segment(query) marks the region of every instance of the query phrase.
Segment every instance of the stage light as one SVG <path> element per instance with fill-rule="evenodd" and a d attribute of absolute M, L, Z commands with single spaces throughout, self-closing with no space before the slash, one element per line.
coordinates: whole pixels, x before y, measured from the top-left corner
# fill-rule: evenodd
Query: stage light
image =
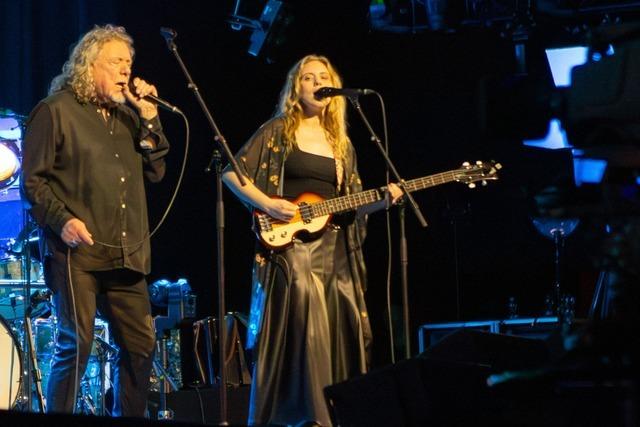
<path fill-rule="evenodd" d="M 586 63 L 588 58 L 588 48 L 583 46 L 568 46 L 570 47 L 552 48 L 545 49 L 545 53 L 555 88 L 564 88 L 571 86 L 571 72 L 574 67 Z M 522 141 L 524 145 L 541 148 L 552 149 L 562 149 L 571 147 L 566 134 L 559 119 L 553 117 L 549 123 L 549 130 L 546 136 L 540 139 L 526 139 Z"/>
<path fill-rule="evenodd" d="M 171 282 L 166 279 L 161 279 L 154 282 L 148 286 L 150 301 L 153 306 L 164 309 L 166 307 L 166 315 L 159 315 L 154 318 L 154 322 L 157 333 L 174 328 L 182 321 L 186 318 L 195 318 L 196 312 L 196 296 L 192 291 L 190 286 L 186 279 L 181 278 L 176 282 Z"/>
<path fill-rule="evenodd" d="M 268 0 L 262 9 L 260 17 L 257 19 L 248 18 L 239 14 L 241 4 L 241 0 L 237 0 L 234 8 L 234 12 L 227 21 L 233 30 L 239 31 L 245 28 L 252 30 L 248 52 L 251 55 L 257 57 L 264 57 L 269 62 L 273 61 L 272 50 L 285 42 L 284 32 L 285 28 L 292 22 L 292 17 L 286 12 L 286 8 L 283 1 L 277 0 Z"/>
<path fill-rule="evenodd" d="M 174 283 L 166 279 L 161 279 L 154 282 L 148 287 L 151 304 L 157 307 L 167 307 L 169 303 L 175 300 L 180 301 L 191 294 L 191 288 L 186 279 L 180 279 Z"/>

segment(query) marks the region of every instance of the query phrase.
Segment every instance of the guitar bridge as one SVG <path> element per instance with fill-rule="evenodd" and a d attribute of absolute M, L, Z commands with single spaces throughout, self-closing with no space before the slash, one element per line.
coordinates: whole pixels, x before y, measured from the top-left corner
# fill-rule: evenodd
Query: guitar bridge
<path fill-rule="evenodd" d="M 258 226 L 261 231 L 264 232 L 272 231 L 273 227 L 270 219 L 268 215 L 258 215 Z"/>

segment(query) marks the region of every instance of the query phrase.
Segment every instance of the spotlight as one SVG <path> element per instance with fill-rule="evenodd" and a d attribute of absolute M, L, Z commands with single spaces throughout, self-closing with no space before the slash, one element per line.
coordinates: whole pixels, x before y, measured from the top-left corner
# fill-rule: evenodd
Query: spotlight
<path fill-rule="evenodd" d="M 154 320 L 157 333 L 174 328 L 185 318 L 194 318 L 196 314 L 196 297 L 186 279 L 181 278 L 176 282 L 171 282 L 166 279 L 161 279 L 152 283 L 148 288 L 151 304 L 156 307 L 163 308 L 167 307 L 167 316 L 157 316 Z"/>
<path fill-rule="evenodd" d="M 277 0 L 268 0 L 264 6 L 259 19 L 254 19 L 239 15 L 241 0 L 237 0 L 234 8 L 234 12 L 227 21 L 231 26 L 232 29 L 238 31 L 244 28 L 252 30 L 248 52 L 251 56 L 265 56 L 268 62 L 274 61 L 270 54 L 271 50 L 280 45 L 285 41 L 284 32 L 285 28 L 291 23 L 292 19 L 285 11 L 286 9 L 283 1 Z"/>

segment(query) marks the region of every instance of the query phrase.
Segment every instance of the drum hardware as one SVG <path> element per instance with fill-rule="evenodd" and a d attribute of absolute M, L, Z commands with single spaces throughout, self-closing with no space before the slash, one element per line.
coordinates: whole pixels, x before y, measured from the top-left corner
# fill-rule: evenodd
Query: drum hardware
<path fill-rule="evenodd" d="M 167 309 L 167 316 L 154 316 L 154 327 L 156 331 L 156 354 L 160 356 L 160 361 L 154 358 L 153 365 L 155 373 L 159 380 L 160 396 L 157 418 L 164 420 L 173 419 L 173 411 L 166 406 L 166 394 L 178 390 L 176 383 L 168 373 L 170 355 L 168 351 L 169 334 L 186 318 L 191 318 L 195 316 L 196 297 L 186 279 L 181 278 L 177 282 L 173 283 L 165 279 L 156 281 L 148 286 L 151 304 L 158 307 Z"/>
<path fill-rule="evenodd" d="M 107 373 L 107 363 L 116 359 L 119 349 L 95 333 L 94 337 L 95 347 L 98 360 L 100 384 L 100 390 L 103 390 L 100 394 L 100 410 L 97 415 L 105 416 L 111 414 L 107 412 L 106 405 L 106 391 L 109 380 Z"/>
<path fill-rule="evenodd" d="M 167 336 L 164 336 L 156 340 L 157 351 L 160 356 L 160 362 L 155 357 L 152 364 L 156 375 L 160 380 L 159 408 L 157 416 L 159 420 L 171 420 L 175 417 L 173 411 L 167 407 L 167 394 L 178 390 L 177 386 L 167 371 L 168 365 L 167 343 L 168 339 Z"/>
<path fill-rule="evenodd" d="M 33 338 L 32 323 L 31 284 L 33 278 L 31 272 L 32 262 L 29 243 L 29 239 L 36 229 L 35 223 L 28 217 L 26 216 L 24 226 L 19 235 L 19 241 L 23 242 L 20 246 L 24 281 L 23 295 L 24 309 L 22 318 L 25 326 L 25 333 L 23 339 L 23 361 L 24 367 L 22 372 L 23 376 L 23 386 L 22 391 L 26 399 L 26 403 L 29 410 L 33 410 L 32 397 L 33 386 L 35 383 L 35 389 L 37 401 L 37 411 L 45 413 L 45 400 L 42 387 L 42 379 L 38 363 L 37 362 L 35 344 Z"/>
<path fill-rule="evenodd" d="M 31 317 L 35 318 L 46 317 L 51 313 L 51 302 L 50 304 L 51 293 L 48 289 L 42 290 L 33 290 L 29 299 L 30 303 L 26 305 L 24 296 L 12 290 L 16 288 L 10 288 L 10 292 L 0 297 L 0 314 L 6 321 L 11 321 L 23 318 L 25 308 L 28 307 L 31 311 Z"/>
<path fill-rule="evenodd" d="M 25 317 L 27 320 L 25 323 L 26 329 L 25 334 L 26 336 L 24 341 L 28 343 L 27 350 L 28 363 L 27 365 L 31 370 L 31 378 L 28 372 L 24 374 L 30 379 L 34 379 L 36 395 L 38 399 L 38 409 L 42 414 L 46 411 L 44 395 L 42 385 L 42 377 L 37 360 L 35 350 L 35 344 L 30 317 L 31 308 L 30 307 L 25 310 Z M 30 388 L 27 388 L 26 392 L 30 398 L 31 397 Z M 31 381 L 26 381 L 27 386 L 31 385 Z M 29 398 L 26 402 L 31 405 Z"/>
<path fill-rule="evenodd" d="M 109 343 L 109 332 L 108 323 L 96 317 L 94 329 L 94 339 L 86 369 L 80 383 L 76 412 L 88 415 L 109 415 L 105 399 L 107 389 L 111 386 L 111 364 L 115 359 L 118 351 L 117 347 Z M 38 366 L 43 373 L 43 389 L 47 386 L 49 377 L 50 367 L 54 353 L 57 330 L 57 321 L 54 317 L 34 319 L 34 335 Z"/>

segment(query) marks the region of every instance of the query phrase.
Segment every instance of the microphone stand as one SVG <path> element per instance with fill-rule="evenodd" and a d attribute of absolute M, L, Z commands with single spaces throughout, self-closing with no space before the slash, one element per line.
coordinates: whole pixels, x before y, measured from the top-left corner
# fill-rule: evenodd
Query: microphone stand
<path fill-rule="evenodd" d="M 403 190 L 405 199 L 408 201 L 422 228 L 428 225 L 412 195 L 405 188 L 404 181 L 399 174 L 383 146 L 379 138 L 371 126 L 360 105 L 357 95 L 347 97 L 361 118 L 370 134 L 370 140 L 377 146 L 385 161 L 389 169 L 397 181 L 397 185 Z M 407 278 L 408 256 L 405 227 L 404 202 L 400 208 L 400 230 L 401 236 L 400 243 L 401 271 L 403 315 L 403 325 L 405 345 L 405 356 L 408 360 L 411 356 L 411 352 L 409 326 L 408 290 Z"/>
<path fill-rule="evenodd" d="M 217 197 L 216 202 L 217 248 L 218 313 L 218 340 L 219 362 L 219 404 L 220 414 L 219 425 L 228 425 L 227 414 L 227 398 L 226 381 L 227 376 L 225 363 L 226 359 L 225 349 L 226 345 L 226 331 L 224 319 L 225 315 L 225 300 L 224 291 L 225 287 L 224 254 L 224 211 L 222 178 L 221 155 L 219 149 L 214 149 L 211 162 L 205 171 L 209 173 L 211 163 L 215 161 Z M 214 139 L 222 150 L 230 163 L 240 182 L 243 187 L 246 183 L 237 163 L 224 138 L 212 117 L 198 89 L 178 52 L 174 39 L 178 35 L 174 30 L 162 28 L 161 33 L 166 40 L 167 46 L 176 58 L 188 82 L 188 88 L 192 90 L 209 123 L 215 135 Z"/>

